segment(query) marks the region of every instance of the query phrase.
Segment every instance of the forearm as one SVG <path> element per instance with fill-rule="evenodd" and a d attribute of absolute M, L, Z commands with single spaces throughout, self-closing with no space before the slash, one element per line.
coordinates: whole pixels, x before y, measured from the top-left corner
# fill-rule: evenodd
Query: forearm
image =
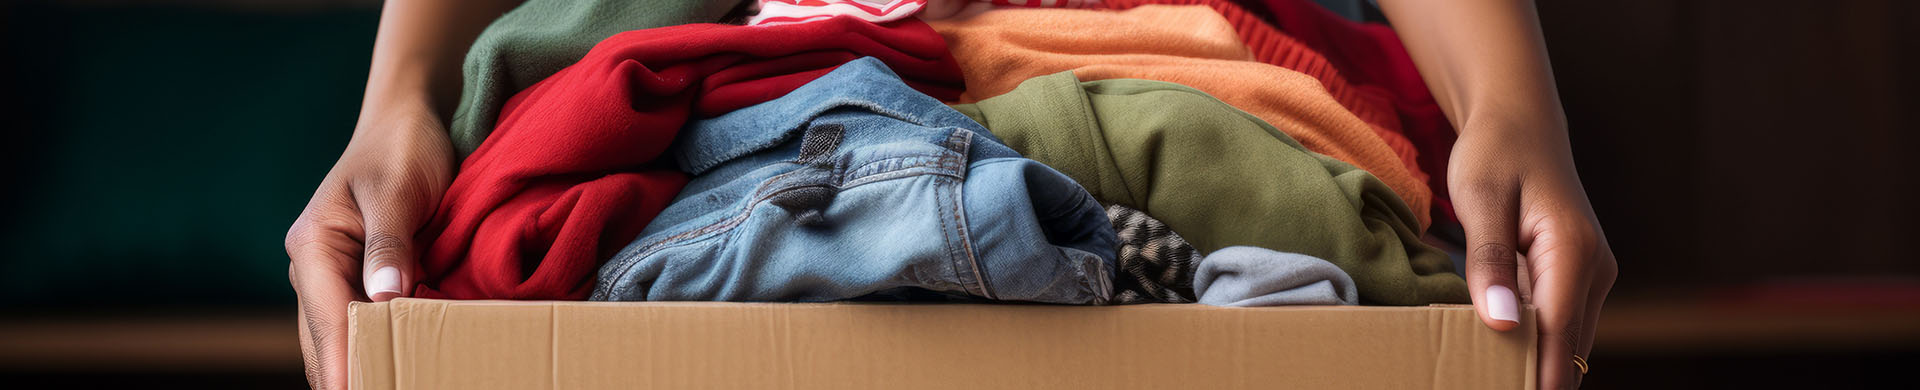
<path fill-rule="evenodd" d="M 371 119 L 369 115 L 400 107 L 431 110 L 438 118 L 448 118 L 458 98 L 462 61 L 473 41 L 490 22 L 518 4 L 521 0 L 392 0 L 386 2 L 382 10 L 362 110 L 363 121 Z"/>
<path fill-rule="evenodd" d="M 1393 25 L 1437 101 L 1457 129 L 1463 133 L 1488 129 L 1527 129 L 1531 131 L 1552 131 L 1564 139 L 1565 118 L 1554 82 L 1533 0 L 1379 0 L 1379 5 Z"/>

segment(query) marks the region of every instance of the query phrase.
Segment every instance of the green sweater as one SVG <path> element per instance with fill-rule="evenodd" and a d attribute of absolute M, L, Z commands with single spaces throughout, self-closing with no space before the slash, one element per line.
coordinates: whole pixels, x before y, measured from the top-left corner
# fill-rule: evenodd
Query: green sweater
<path fill-rule="evenodd" d="M 1421 241 L 1412 227 L 1418 225 L 1408 207 L 1374 175 L 1332 158 L 1312 153 L 1271 125 L 1195 89 L 1174 83 L 1129 79 L 1080 82 L 1069 71 L 1027 80 L 1008 94 L 954 107 L 982 124 L 1015 149 L 1074 178 L 1102 202 L 1137 208 L 1161 220 L 1206 254 L 1229 246 L 1244 245 L 1314 256 L 1331 262 L 1352 276 L 1363 303 L 1394 305 L 1469 302 L 1465 281 L 1453 272 L 1448 256 Z"/>
<path fill-rule="evenodd" d="M 449 125 L 452 141 L 461 160 L 476 149 L 493 129 L 500 110 L 508 98 L 581 59 L 595 44 L 619 32 L 692 23 L 717 22 L 741 2 L 737 0 L 529 0 L 496 20 L 478 36 L 467 54 L 463 67 L 464 82 L 460 100 Z"/>

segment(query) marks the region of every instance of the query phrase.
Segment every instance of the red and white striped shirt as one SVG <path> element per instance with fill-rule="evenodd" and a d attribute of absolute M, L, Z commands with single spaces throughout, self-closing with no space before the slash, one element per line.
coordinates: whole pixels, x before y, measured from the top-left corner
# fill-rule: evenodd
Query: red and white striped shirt
<path fill-rule="evenodd" d="M 748 25 L 767 25 L 799 23 L 825 19 L 837 16 L 849 16 L 875 23 L 882 23 L 906 18 L 919 12 L 931 1 L 961 1 L 989 3 L 998 6 L 1068 8 L 1084 8 L 1099 4 L 1099 0 L 758 0 L 760 11 L 748 21 Z"/>

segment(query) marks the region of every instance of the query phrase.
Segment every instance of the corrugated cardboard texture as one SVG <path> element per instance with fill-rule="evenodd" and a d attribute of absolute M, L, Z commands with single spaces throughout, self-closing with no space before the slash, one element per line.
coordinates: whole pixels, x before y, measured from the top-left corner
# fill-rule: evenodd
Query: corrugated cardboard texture
<path fill-rule="evenodd" d="M 1029 305 L 963 305 L 524 302 L 400 299 L 387 303 L 356 303 L 350 307 L 350 379 L 354 389 L 586 389 L 619 388 L 863 389 L 1201 388 L 1210 389 L 1295 388 L 1347 388 L 1532 389 L 1535 382 L 1535 336 L 1530 309 L 1517 331 L 1499 334 L 1481 325 L 1470 306 L 1224 308 L 1199 305 L 1148 305 L 1113 307 L 1076 307 Z"/>

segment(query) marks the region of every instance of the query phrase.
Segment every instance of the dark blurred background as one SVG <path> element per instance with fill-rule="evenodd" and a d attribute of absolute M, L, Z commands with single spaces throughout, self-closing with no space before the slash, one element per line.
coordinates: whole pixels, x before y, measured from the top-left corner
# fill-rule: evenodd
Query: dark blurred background
<path fill-rule="evenodd" d="M 1920 2 L 1899 0 L 1594 1 L 1543 1 L 1539 4 L 1583 179 L 1620 261 L 1621 275 L 1603 318 L 1588 383 L 1590 388 L 1857 387 L 1912 381 L 1904 375 L 1920 362 L 1920 172 L 1920 95 Z M 12 208 L 0 225 L 0 297 L 0 382 L 47 386 L 192 384 L 197 387 L 298 388 L 303 384 L 282 237 L 344 145 L 355 121 L 378 15 L 377 0 L 7 1 L 3 13 L 7 136 L 0 203 Z"/>

